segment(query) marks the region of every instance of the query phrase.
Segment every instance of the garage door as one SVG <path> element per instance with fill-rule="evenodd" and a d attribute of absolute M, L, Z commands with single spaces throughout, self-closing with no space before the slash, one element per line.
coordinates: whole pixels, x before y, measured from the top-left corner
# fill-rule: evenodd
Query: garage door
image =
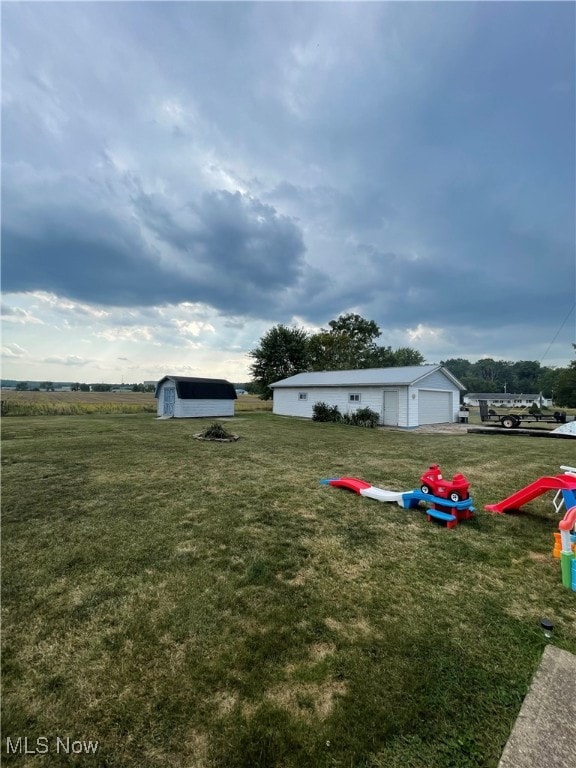
<path fill-rule="evenodd" d="M 418 409 L 418 421 L 419 425 L 451 422 L 453 419 L 451 404 L 453 395 L 449 392 L 426 390 L 419 390 Z"/>

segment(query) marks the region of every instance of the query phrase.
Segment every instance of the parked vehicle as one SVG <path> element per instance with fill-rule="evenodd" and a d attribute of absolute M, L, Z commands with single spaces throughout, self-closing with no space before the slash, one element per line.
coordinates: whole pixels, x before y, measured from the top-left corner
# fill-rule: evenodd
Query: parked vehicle
<path fill-rule="evenodd" d="M 482 422 L 499 422 L 505 429 L 517 428 L 524 422 L 561 423 L 566 423 L 566 412 L 556 410 L 553 414 L 515 413 L 499 414 L 495 411 L 488 408 L 488 402 L 485 400 L 479 400 L 480 417 Z"/>

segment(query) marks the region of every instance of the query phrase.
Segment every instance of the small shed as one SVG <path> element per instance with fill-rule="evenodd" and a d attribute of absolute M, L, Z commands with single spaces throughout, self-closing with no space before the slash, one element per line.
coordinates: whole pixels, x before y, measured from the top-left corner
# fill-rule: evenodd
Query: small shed
<path fill-rule="evenodd" d="M 158 416 L 181 418 L 234 416 L 234 402 L 237 398 L 234 386 L 229 382 L 223 379 L 215 379 L 166 375 L 156 385 L 155 396 L 158 402 L 157 407 Z"/>
<path fill-rule="evenodd" d="M 460 405 L 460 392 L 465 389 L 464 385 L 444 367 L 439 365 L 415 366 L 337 371 L 309 372 L 299 374 L 271 384 L 273 391 L 273 412 L 277 414 L 312 418 L 314 403 L 324 402 L 331 406 L 338 406 L 341 413 L 350 413 L 360 408 L 368 407 L 380 415 L 380 424 L 410 428 L 428 424 L 457 422 Z"/>

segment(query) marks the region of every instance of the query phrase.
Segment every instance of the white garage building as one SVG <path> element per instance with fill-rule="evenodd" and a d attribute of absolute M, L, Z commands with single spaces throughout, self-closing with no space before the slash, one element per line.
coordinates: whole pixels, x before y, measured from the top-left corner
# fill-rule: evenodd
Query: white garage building
<path fill-rule="evenodd" d="M 271 384 L 273 391 L 273 410 L 274 414 L 312 418 L 314 403 L 323 402 L 331 406 L 337 405 L 341 413 L 352 412 L 360 408 L 368 407 L 380 414 L 380 423 L 384 425 L 412 428 L 422 425 L 457 421 L 460 403 L 460 392 L 466 388 L 447 369 L 439 365 L 416 366 L 338 371 L 308 372 L 299 374 Z"/>

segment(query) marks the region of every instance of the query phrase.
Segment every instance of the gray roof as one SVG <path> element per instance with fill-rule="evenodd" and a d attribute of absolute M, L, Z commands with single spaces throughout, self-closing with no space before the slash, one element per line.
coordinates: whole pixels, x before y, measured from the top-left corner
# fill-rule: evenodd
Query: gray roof
<path fill-rule="evenodd" d="M 439 365 L 414 366 L 360 369 L 337 371 L 308 372 L 295 375 L 271 384 L 272 388 L 309 387 L 354 386 L 405 385 L 412 385 L 430 374 L 440 371 L 448 377 L 459 389 L 464 390 L 464 385 L 460 382 L 445 368 Z"/>

